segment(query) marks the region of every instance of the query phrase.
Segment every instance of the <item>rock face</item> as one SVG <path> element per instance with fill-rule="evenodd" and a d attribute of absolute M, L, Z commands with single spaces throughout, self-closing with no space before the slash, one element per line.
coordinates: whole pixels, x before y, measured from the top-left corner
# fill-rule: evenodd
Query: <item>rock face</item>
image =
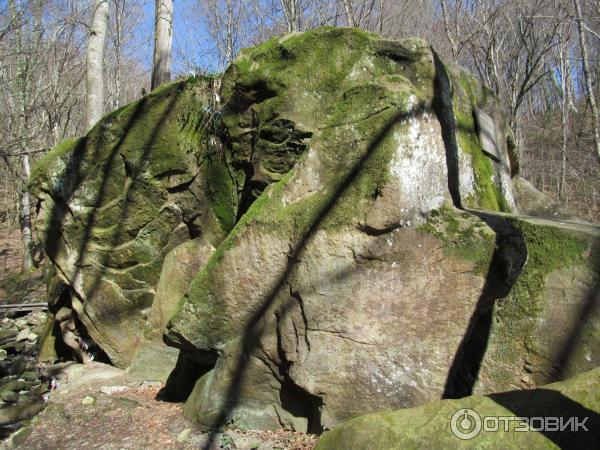
<path fill-rule="evenodd" d="M 595 369 L 562 382 L 551 384 L 539 389 L 507 392 L 486 397 L 474 396 L 461 399 L 432 402 L 417 408 L 366 415 L 349 421 L 324 434 L 317 443 L 316 450 L 341 450 L 427 448 L 456 448 L 462 446 L 473 448 L 515 449 L 528 448 L 544 449 L 567 448 L 597 448 L 600 444 L 600 439 L 597 431 L 600 427 L 600 407 L 598 394 L 600 387 L 600 369 Z M 490 417 L 489 423 L 478 432 L 468 440 L 462 440 L 452 433 L 451 424 L 453 415 L 466 409 L 474 410 L 482 421 L 484 417 Z M 523 429 L 523 422 L 510 421 L 510 431 L 504 431 L 505 422 L 499 422 L 499 431 L 486 431 L 495 428 L 494 418 L 498 417 L 559 418 L 566 424 L 562 431 L 552 430 L 554 423 L 549 421 L 548 432 L 519 432 L 516 428 Z M 475 430 L 475 418 L 472 426 L 457 431 L 467 433 Z M 540 421 L 531 420 L 532 428 L 540 427 Z M 567 422 L 572 416 L 573 422 Z"/>
<path fill-rule="evenodd" d="M 180 352 L 176 367 L 169 377 L 165 394 L 185 401 L 185 415 L 204 427 L 227 423 L 243 428 L 289 428 L 319 432 L 353 416 L 381 409 L 412 407 L 435 399 L 548 382 L 596 365 L 597 321 L 556 334 L 553 322 L 566 314 L 575 325 L 578 312 L 594 305 L 587 289 L 597 282 L 598 228 L 521 218 L 512 191 L 511 177 L 518 173 L 518 164 L 505 120 L 493 96 L 470 75 L 444 62 L 422 40 L 389 41 L 359 30 L 325 28 L 274 39 L 242 53 L 221 78 L 222 108 L 216 110 L 208 80 L 177 82 L 103 119 L 85 138 L 59 147 L 35 169 L 33 184 L 47 214 L 46 249 L 55 267 L 49 285 L 57 329 L 90 336 L 113 363 L 146 373 L 159 358 L 172 362 L 159 337 Z M 59 312 L 61 307 L 74 311 L 75 331 Z M 556 354 L 569 341 L 578 351 Z"/>
<path fill-rule="evenodd" d="M 223 171 L 217 156 L 209 154 L 205 131 L 208 122 L 211 93 L 206 81 L 175 82 L 141 100 L 111 113 L 83 138 L 65 142 L 48 154 L 33 170 L 31 186 L 40 200 L 45 249 L 53 265 L 49 287 L 51 311 L 55 313 L 62 307 L 75 310 L 77 332 L 90 336 L 114 364 L 125 368 L 130 364 L 142 339 L 142 333 L 151 316 L 158 282 L 165 255 L 182 243 L 197 237 L 208 252 L 224 237 L 229 228 L 235 202 L 223 202 L 218 196 L 234 197 L 228 186 L 206 188 L 213 171 Z M 160 300 L 160 309 L 165 308 L 164 300 Z"/>
<path fill-rule="evenodd" d="M 486 351 L 475 386 L 475 392 L 482 393 L 496 392 L 516 387 L 530 388 L 585 372 L 600 366 L 600 292 L 599 288 L 600 246 L 600 229 L 589 225 L 557 222 L 541 219 L 527 219 L 510 216 L 507 220 L 512 229 L 497 228 L 501 240 L 506 240 L 508 235 L 520 235 L 526 245 L 527 262 L 507 295 L 497 301 L 495 305 L 474 329 L 472 347 L 476 349 L 482 328 L 489 330 L 489 339 Z M 463 367 L 469 367 L 468 355 Z"/>

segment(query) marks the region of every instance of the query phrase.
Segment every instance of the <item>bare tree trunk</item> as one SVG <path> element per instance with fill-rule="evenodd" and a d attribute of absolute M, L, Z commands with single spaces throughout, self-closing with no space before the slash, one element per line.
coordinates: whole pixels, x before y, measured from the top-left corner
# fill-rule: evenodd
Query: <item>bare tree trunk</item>
<path fill-rule="evenodd" d="M 568 125 L 569 115 L 566 72 L 562 72 L 561 75 L 561 122 L 561 154 L 560 177 L 558 195 L 561 202 L 566 203 L 566 185 L 567 155 L 568 133 Z"/>
<path fill-rule="evenodd" d="M 377 29 L 379 34 L 383 34 L 384 26 L 384 0 L 379 0 L 378 5 L 379 13 Z"/>
<path fill-rule="evenodd" d="M 234 24 L 233 11 L 233 7 L 232 0 L 227 0 L 226 7 L 227 5 L 227 12 L 226 35 L 226 64 L 228 64 L 233 60 L 234 52 L 234 41 L 233 28 Z"/>
<path fill-rule="evenodd" d="M 348 26 L 352 27 L 356 27 L 358 26 L 353 10 L 351 2 L 351 0 L 342 0 L 342 1 L 345 11 L 347 19 Z"/>
<path fill-rule="evenodd" d="M 30 195 L 28 191 L 28 182 L 30 174 L 30 168 L 29 155 L 24 153 L 21 157 L 22 169 L 21 175 L 22 179 L 21 206 L 20 217 L 23 252 L 22 263 L 22 270 L 26 271 L 30 269 L 34 266 L 33 259 L 33 247 L 31 223 L 31 208 Z"/>
<path fill-rule="evenodd" d="M 554 52 L 560 78 L 560 83 L 555 83 L 558 89 L 560 100 L 561 122 L 561 149 L 560 174 L 558 190 L 558 197 L 563 204 L 566 204 L 567 198 L 567 166 L 568 134 L 569 118 L 570 114 L 569 103 L 571 78 L 570 74 L 572 69 L 569 56 L 571 29 L 571 22 L 566 20 L 566 26 L 561 24 L 556 31 L 556 35 L 558 40 L 556 48 Z M 560 11 L 560 0 L 554 0 L 554 11 Z M 551 76 L 554 81 L 556 77 L 556 70 L 550 67 L 548 71 Z"/>
<path fill-rule="evenodd" d="M 173 27 L 173 0 L 155 0 L 155 23 L 154 48 L 153 69 L 152 74 L 151 89 L 155 89 L 162 84 L 170 81 L 171 75 L 172 53 Z"/>
<path fill-rule="evenodd" d="M 114 16 L 114 20 L 113 24 L 114 28 L 113 36 L 114 42 L 114 91 L 111 103 L 112 109 L 117 109 L 121 103 L 121 68 L 123 44 L 122 40 L 125 15 L 125 1 L 113 1 L 114 7 L 113 11 Z"/>
<path fill-rule="evenodd" d="M 297 0 L 280 0 L 283 9 L 284 15 L 287 25 L 287 32 L 294 32 L 299 30 L 299 19 L 297 7 Z"/>
<path fill-rule="evenodd" d="M 446 0 L 440 0 L 440 2 L 442 13 L 445 33 L 448 40 L 450 44 L 452 53 L 453 60 L 457 59 L 458 50 L 456 42 L 452 35 L 450 28 L 448 13 L 447 8 Z"/>
<path fill-rule="evenodd" d="M 104 77 L 103 73 L 105 45 L 109 11 L 109 5 L 108 0 L 95 0 L 91 26 L 86 55 L 86 65 L 87 69 L 86 82 L 86 128 L 91 129 L 103 115 L 104 109 Z"/>
<path fill-rule="evenodd" d="M 30 86 L 27 82 L 29 75 L 28 71 L 29 67 L 25 60 L 26 49 L 24 48 L 23 37 L 23 25 L 17 29 L 14 45 L 19 56 L 17 73 L 17 77 L 23 81 L 19 85 L 19 90 L 18 94 L 19 104 L 18 108 L 20 117 L 16 132 L 20 141 L 21 161 L 20 221 L 21 229 L 22 257 L 22 270 L 27 271 L 33 267 L 33 247 L 31 225 L 31 218 L 30 195 L 28 191 L 28 184 L 30 173 L 30 168 L 29 155 L 26 151 L 26 143 L 23 138 L 25 131 L 29 129 L 29 114 L 28 107 L 30 103 Z M 39 44 L 41 37 L 40 9 L 36 9 L 34 14 L 35 22 L 34 32 L 37 44 Z M 9 4 L 11 18 L 15 23 L 17 19 L 16 5 L 14 1 L 10 1 Z M 36 44 L 35 49 L 39 48 Z"/>
<path fill-rule="evenodd" d="M 585 26 L 583 22 L 582 10 L 581 5 L 579 0 L 573 0 L 576 12 L 576 20 L 578 27 L 578 34 L 583 66 L 583 71 L 588 99 L 592 112 L 594 139 L 596 155 L 600 162 L 600 113 L 597 105 L 593 88 L 589 64 L 588 53 L 585 31 Z"/>

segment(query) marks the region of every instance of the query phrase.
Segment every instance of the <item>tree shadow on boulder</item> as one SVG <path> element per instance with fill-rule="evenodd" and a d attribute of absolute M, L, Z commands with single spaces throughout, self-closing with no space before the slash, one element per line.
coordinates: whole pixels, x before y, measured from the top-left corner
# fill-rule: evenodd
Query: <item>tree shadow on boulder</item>
<path fill-rule="evenodd" d="M 491 227 L 496 233 L 496 245 L 493 257 L 483 289 L 462 340 L 455 354 L 451 368 L 449 372 L 442 398 L 459 398 L 471 395 L 481 367 L 490 337 L 495 303 L 507 296 L 520 274 L 527 259 L 527 250 L 525 242 L 521 233 L 507 221 L 498 216 L 491 215 L 478 211 L 469 211 L 479 217 Z"/>
<path fill-rule="evenodd" d="M 53 192 L 47 192 L 55 202 L 48 216 L 47 230 L 44 245 L 46 253 L 57 269 L 62 270 L 55 262 L 60 250 L 60 243 L 64 241 L 63 233 L 66 217 L 72 214 L 73 220 L 81 222 L 81 236 L 77 241 L 76 260 L 73 265 L 73 273 L 63 273 L 63 278 L 69 282 L 64 293 L 57 298 L 56 303 L 49 306 L 50 313 L 54 314 L 63 306 L 73 309 L 73 302 L 81 303 L 84 309 L 87 301 L 94 298 L 98 291 L 103 277 L 107 271 L 107 264 L 111 251 L 104 251 L 101 257 L 93 263 L 95 275 L 85 282 L 84 292 L 77 292 L 75 285 L 84 267 L 91 264 L 87 259 L 99 211 L 112 199 L 107 198 L 110 190 L 116 187 L 110 185 L 114 164 L 120 154 L 123 158 L 125 177 L 129 181 L 123 188 L 122 205 L 111 236 L 107 237 L 108 247 L 113 249 L 120 245 L 130 214 L 131 193 L 146 169 L 161 128 L 175 107 L 181 91 L 176 88 L 171 88 L 169 93 L 167 103 L 157 119 L 153 130 L 148 130 L 143 139 L 135 149 L 134 162 L 128 161 L 123 153 L 126 141 L 141 118 L 145 114 L 152 94 L 136 102 L 121 128 L 120 135 L 104 159 L 100 153 L 109 143 L 110 130 L 106 128 L 113 114 L 104 118 L 84 137 L 80 139 L 71 152 L 69 158 Z M 84 164 L 93 164 L 98 159 L 102 160 L 99 176 L 99 185 L 93 196 L 92 204 L 84 217 L 77 217 L 77 212 L 71 210 L 69 204 L 82 186 L 86 179 Z M 112 321 L 117 317 L 125 318 L 139 312 L 140 307 L 138 303 L 132 301 L 125 304 L 107 306 L 102 312 L 102 317 Z M 84 324 L 79 317 L 76 324 L 81 333 L 86 337 L 95 332 L 87 329 L 90 323 Z M 110 362 L 109 349 L 99 346 L 99 354 L 105 355 L 105 360 Z M 57 354 L 68 357 L 68 351 L 57 342 Z M 96 140 L 92 139 L 92 133 L 97 133 Z"/>
<path fill-rule="evenodd" d="M 264 330 L 260 322 L 281 292 L 288 288 L 287 282 L 288 278 L 296 264 L 300 261 L 301 255 L 310 241 L 333 209 L 338 201 L 350 187 L 360 174 L 362 168 L 397 123 L 418 115 L 423 112 L 423 106 L 408 114 L 402 112 L 395 114 L 370 142 L 364 153 L 336 187 L 330 199 L 319 212 L 311 223 L 306 232 L 288 255 L 288 264 L 259 308 L 252 314 L 240 339 L 242 351 L 239 352 L 232 378 L 225 393 L 221 408 L 215 417 L 213 428 L 203 448 L 211 449 L 218 434 L 218 427 L 226 423 L 238 402 L 245 372 L 248 366 L 251 355 L 259 346 Z M 318 417 L 313 417 L 315 406 L 321 400 L 308 393 L 298 392 L 298 387 L 291 386 L 295 396 L 305 396 L 312 412 L 306 411 L 306 415 L 310 417 L 312 431 L 319 432 L 319 427 L 314 424 L 320 421 Z M 289 313 L 295 303 L 294 297 L 290 296 L 277 311 L 280 319 Z"/>
<path fill-rule="evenodd" d="M 567 449 L 585 449 L 600 448 L 600 414 L 587 408 L 558 391 L 547 389 L 533 389 L 535 390 L 514 391 L 487 396 L 495 402 L 509 410 L 517 417 L 528 418 L 530 430 L 526 432 L 540 432 L 560 448 Z M 598 394 L 591 392 L 592 396 Z"/>

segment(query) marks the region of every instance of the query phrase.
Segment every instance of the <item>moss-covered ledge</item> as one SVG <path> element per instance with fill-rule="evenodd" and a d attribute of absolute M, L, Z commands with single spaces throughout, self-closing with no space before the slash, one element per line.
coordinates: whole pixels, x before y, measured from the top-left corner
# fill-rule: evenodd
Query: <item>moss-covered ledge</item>
<path fill-rule="evenodd" d="M 540 389 L 508 392 L 489 396 L 472 396 L 457 400 L 443 400 L 432 402 L 416 408 L 388 411 L 361 416 L 346 422 L 322 435 L 314 450 L 430 449 L 455 448 L 516 449 L 528 448 L 543 449 L 572 448 L 598 448 L 600 444 L 600 367 L 562 382 L 547 385 Z M 500 427 L 499 431 L 488 431 L 482 425 L 482 431 L 470 440 L 459 439 L 451 430 L 452 417 L 458 412 L 458 419 L 462 418 L 461 411 L 472 410 L 482 417 L 491 417 L 490 426 L 493 430 L 494 417 L 562 417 L 566 424 L 570 417 L 578 417 L 578 423 L 584 423 L 589 432 L 580 427 L 578 432 L 563 431 L 547 432 L 532 431 L 520 432 L 514 429 L 522 423 L 514 420 L 499 421 Z M 504 431 L 504 423 L 510 423 L 509 431 Z M 539 427 L 539 421 L 531 424 Z"/>

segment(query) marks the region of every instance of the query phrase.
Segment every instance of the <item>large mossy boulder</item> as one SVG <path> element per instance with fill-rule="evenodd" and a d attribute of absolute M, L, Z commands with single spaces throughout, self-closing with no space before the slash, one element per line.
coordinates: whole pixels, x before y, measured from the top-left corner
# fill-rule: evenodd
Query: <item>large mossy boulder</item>
<path fill-rule="evenodd" d="M 40 200 L 39 228 L 42 232 L 45 250 L 53 266 L 49 276 L 50 311 L 56 313 L 61 307 L 75 310 L 79 332 L 89 335 L 114 364 L 127 368 L 135 355 L 151 317 L 156 316 L 152 309 L 165 256 L 182 244 L 194 238 L 198 239 L 206 252 L 211 251 L 229 231 L 236 206 L 234 189 L 223 180 L 219 193 L 214 186 L 207 186 L 212 173 L 221 171 L 222 162 L 209 143 L 207 135 L 212 94 L 208 81 L 197 79 L 169 84 L 138 101 L 107 115 L 85 137 L 61 143 L 34 167 L 31 179 L 32 190 Z M 50 327 L 46 341 L 58 327 Z"/>
<path fill-rule="evenodd" d="M 46 250 L 54 266 L 48 275 L 52 314 L 62 317 L 73 309 L 81 334 L 88 334 L 113 363 L 152 378 L 161 378 L 174 363 L 173 351 L 166 351 L 161 339 L 179 352 L 177 365 L 169 377 L 164 395 L 186 400 L 184 415 L 203 427 L 227 424 L 243 428 L 289 428 L 319 432 L 358 415 L 386 408 L 407 408 L 445 397 L 539 385 L 594 366 L 598 337 L 595 320 L 578 327 L 578 314 L 595 306 L 589 294 L 598 274 L 598 228 L 519 217 L 510 178 L 518 173 L 518 163 L 504 116 L 492 94 L 466 72 L 440 60 L 428 44 L 418 39 L 392 41 L 355 29 L 323 28 L 272 39 L 253 49 L 243 50 L 217 83 L 200 80 L 177 81 L 104 118 L 86 137 L 59 146 L 35 168 L 32 184 L 44 209 Z M 50 342 L 60 326 L 51 322 L 44 342 Z M 569 327 L 552 326 L 563 315 L 569 316 Z M 558 355 L 556 348 L 572 348 Z"/>
<path fill-rule="evenodd" d="M 416 408 L 382 412 L 361 416 L 343 423 L 333 430 L 325 433 L 317 443 L 316 450 L 426 449 L 455 448 L 515 449 L 529 448 L 542 449 L 590 449 L 600 447 L 600 367 L 564 381 L 548 385 L 538 389 L 514 391 L 486 396 L 473 396 L 455 400 L 445 400 L 432 402 Z M 518 417 L 527 418 L 531 422 L 517 421 Z M 460 426 L 467 413 L 465 426 Z M 527 430 L 530 425 L 533 429 Z"/>
<path fill-rule="evenodd" d="M 510 183 L 510 161 L 504 126 L 493 98 L 468 74 L 443 64 L 427 43 L 417 39 L 389 41 L 375 35 L 348 29 L 324 29 L 277 38 L 243 52 L 222 77 L 222 95 L 227 100 L 223 115 L 233 167 L 247 165 L 245 183 L 257 197 L 193 281 L 189 291 L 168 326 L 166 341 L 182 350 L 181 357 L 194 363 L 180 364 L 202 374 L 185 406 L 186 415 L 205 427 L 226 422 L 242 427 L 320 429 L 361 413 L 387 407 L 407 407 L 437 398 L 443 393 L 451 363 L 476 309 L 492 259 L 496 236 L 481 218 L 454 208 L 454 204 L 510 212 L 514 207 Z M 474 111 L 485 108 L 494 123 L 499 161 L 482 153 Z M 440 216 L 435 225 L 427 219 Z"/>

